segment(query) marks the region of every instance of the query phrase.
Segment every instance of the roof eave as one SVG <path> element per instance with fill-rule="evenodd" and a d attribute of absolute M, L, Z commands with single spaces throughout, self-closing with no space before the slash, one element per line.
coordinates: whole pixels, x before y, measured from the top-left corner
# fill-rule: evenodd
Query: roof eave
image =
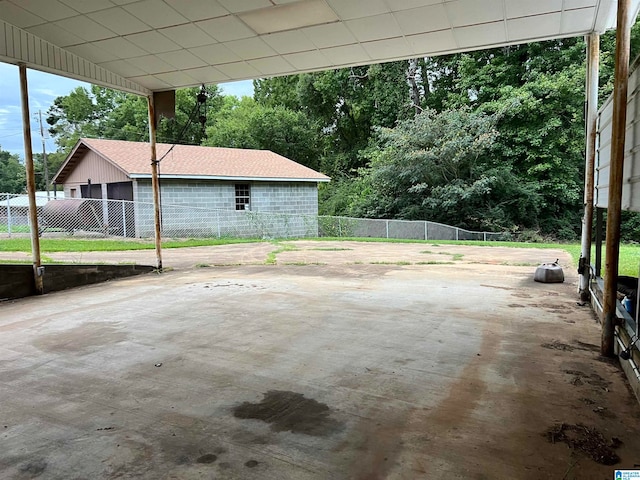
<path fill-rule="evenodd" d="M 59 169 L 52 181 L 52 183 L 63 183 L 77 165 L 70 165 L 70 168 L 67 172 L 67 168 L 76 155 L 76 154 L 82 145 L 86 150 L 90 150 L 97 154 L 104 160 L 119 170 L 125 175 L 130 176 L 128 172 L 118 164 L 90 144 L 90 143 L 86 141 L 91 139 L 80 138 Z M 64 173 L 63 177 L 62 182 L 59 181 L 59 177 Z"/>
<path fill-rule="evenodd" d="M 66 171 L 69 164 L 82 144 L 86 149 L 90 148 L 81 140 L 83 139 L 78 139 L 75 145 L 69 154 L 52 179 L 52 183 L 60 183 L 60 176 Z M 62 183 L 64 183 L 69 172 L 66 172 L 64 176 Z"/>
<path fill-rule="evenodd" d="M 165 179 L 203 180 L 243 181 L 261 181 L 284 182 L 297 182 L 320 183 L 330 182 L 330 177 L 322 178 L 311 178 L 289 177 L 263 177 L 241 176 L 202 175 L 161 174 L 160 178 Z M 151 174 L 141 174 L 129 174 L 129 177 L 133 179 L 151 179 Z"/>

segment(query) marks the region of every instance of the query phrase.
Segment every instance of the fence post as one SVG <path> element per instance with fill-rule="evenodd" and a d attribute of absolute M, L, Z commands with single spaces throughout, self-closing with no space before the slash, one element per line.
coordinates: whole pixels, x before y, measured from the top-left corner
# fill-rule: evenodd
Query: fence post
<path fill-rule="evenodd" d="M 386 220 L 386 238 L 389 239 L 389 220 Z"/>
<path fill-rule="evenodd" d="M 7 200 L 7 225 L 8 233 L 9 237 L 11 237 L 12 229 L 12 221 L 11 217 L 10 198 L 11 198 L 10 194 L 6 194 Z"/>
<path fill-rule="evenodd" d="M 456 241 L 460 240 L 459 239 L 459 229 L 460 228 L 456 227 Z"/>
<path fill-rule="evenodd" d="M 101 186 L 102 210 L 103 224 L 103 228 L 105 231 L 105 236 L 108 236 L 109 232 L 109 205 L 107 185 L 106 183 L 102 183 Z"/>
<path fill-rule="evenodd" d="M 221 232 L 220 221 L 219 212 L 220 211 L 216 210 L 216 218 L 217 230 L 217 234 L 218 238 L 221 238 Z"/>
<path fill-rule="evenodd" d="M 424 236 L 425 241 L 428 240 L 428 223 L 426 220 L 424 223 Z"/>
<path fill-rule="evenodd" d="M 122 200 L 122 216 L 123 232 L 123 236 L 126 237 L 127 237 L 126 223 L 126 217 L 125 200 Z"/>
<path fill-rule="evenodd" d="M 339 238 L 342 238 L 341 220 L 341 217 L 338 217 L 338 224 Z"/>
<path fill-rule="evenodd" d="M 487 240 L 487 236 L 486 232 L 483 232 L 483 239 L 485 243 Z"/>

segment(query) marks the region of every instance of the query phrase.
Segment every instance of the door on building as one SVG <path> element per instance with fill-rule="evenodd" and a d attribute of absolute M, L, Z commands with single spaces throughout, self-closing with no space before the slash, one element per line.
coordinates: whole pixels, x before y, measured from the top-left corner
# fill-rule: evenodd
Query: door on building
<path fill-rule="evenodd" d="M 81 198 L 101 199 L 102 195 L 101 184 L 90 184 L 91 188 L 89 192 L 89 185 L 85 184 L 80 186 L 81 190 Z"/>

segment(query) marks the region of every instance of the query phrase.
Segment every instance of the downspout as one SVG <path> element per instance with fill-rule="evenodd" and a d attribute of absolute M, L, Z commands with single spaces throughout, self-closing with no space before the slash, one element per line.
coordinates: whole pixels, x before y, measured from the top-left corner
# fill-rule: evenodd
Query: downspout
<path fill-rule="evenodd" d="M 629 15 L 631 0 L 618 0 L 615 72 L 613 98 L 612 133 L 606 237 L 606 259 L 603 301 L 603 324 L 601 342 L 601 352 L 603 356 L 614 357 L 614 352 L 616 313 L 616 300 L 619 254 L 622 190 L 625 144 L 630 45 L 630 26 Z"/>

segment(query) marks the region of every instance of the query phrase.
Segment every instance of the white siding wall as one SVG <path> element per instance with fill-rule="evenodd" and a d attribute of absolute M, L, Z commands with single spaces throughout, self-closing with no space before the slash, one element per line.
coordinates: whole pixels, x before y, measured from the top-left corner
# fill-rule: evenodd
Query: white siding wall
<path fill-rule="evenodd" d="M 636 67 L 629 78 L 625 146 L 622 200 L 622 210 L 640 211 L 640 69 Z M 611 96 L 599 111 L 598 120 L 597 154 L 596 159 L 594 203 L 598 208 L 608 208 L 609 183 L 611 147 L 613 102 Z"/>
<path fill-rule="evenodd" d="M 67 178 L 64 184 L 65 195 L 70 198 L 70 191 L 73 187 L 77 189 L 77 197 L 80 197 L 80 185 L 86 185 L 89 178 L 94 185 L 130 181 L 129 177 L 122 171 L 93 151 L 89 150 L 79 162 Z"/>

